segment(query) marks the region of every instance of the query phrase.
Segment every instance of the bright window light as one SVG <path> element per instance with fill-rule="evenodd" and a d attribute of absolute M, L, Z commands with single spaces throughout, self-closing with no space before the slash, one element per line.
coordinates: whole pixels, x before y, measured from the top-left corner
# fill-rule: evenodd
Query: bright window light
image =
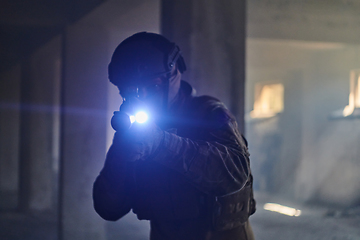
<path fill-rule="evenodd" d="M 354 112 L 355 108 L 360 108 L 360 69 L 355 69 L 357 70 L 352 70 L 350 73 L 350 87 L 349 100 L 349 104 L 344 108 L 343 112 L 343 116 L 345 117 L 350 115 Z"/>
<path fill-rule="evenodd" d="M 278 212 L 278 213 L 290 216 L 294 216 L 297 217 L 301 215 L 301 210 L 300 210 L 293 208 L 289 207 L 274 203 L 267 203 L 264 205 L 264 209 L 269 211 Z"/>
<path fill-rule="evenodd" d="M 278 113 L 282 112 L 284 108 L 284 86 L 280 82 L 276 84 L 257 84 L 255 87 L 255 95 L 254 110 L 249 114 L 253 118 L 265 118 L 274 116 Z"/>

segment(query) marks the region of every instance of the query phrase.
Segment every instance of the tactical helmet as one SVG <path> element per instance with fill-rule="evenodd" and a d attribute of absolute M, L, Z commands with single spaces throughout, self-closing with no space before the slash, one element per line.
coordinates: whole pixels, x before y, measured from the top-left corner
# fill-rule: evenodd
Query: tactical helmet
<path fill-rule="evenodd" d="M 129 83 L 136 83 L 148 79 L 166 75 L 170 73 L 176 63 L 180 73 L 186 71 L 186 66 L 178 46 L 159 34 L 145 32 L 141 32 L 133 35 L 121 42 L 114 52 L 110 63 L 108 67 L 109 79 L 116 86 L 120 87 Z"/>

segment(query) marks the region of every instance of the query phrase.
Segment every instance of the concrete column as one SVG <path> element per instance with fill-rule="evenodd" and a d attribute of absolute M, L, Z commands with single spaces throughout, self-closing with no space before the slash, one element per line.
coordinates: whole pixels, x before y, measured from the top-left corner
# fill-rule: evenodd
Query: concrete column
<path fill-rule="evenodd" d="M 30 152 L 29 140 L 30 130 L 31 129 L 29 121 L 31 115 L 30 111 L 26 111 L 26 105 L 30 106 L 30 98 L 31 100 L 30 91 L 30 77 L 31 73 L 30 64 L 28 59 L 22 61 L 21 68 L 21 80 L 20 93 L 21 97 L 20 104 L 21 102 L 20 123 L 20 131 L 19 154 L 19 206 L 18 206 L 21 211 L 25 211 L 29 210 L 30 192 L 31 171 L 30 170 L 31 163 L 29 158 Z"/>
<path fill-rule="evenodd" d="M 241 130 L 244 131 L 244 106 L 245 66 L 245 26 L 246 0 L 233 0 L 219 1 L 215 0 L 183 1 L 179 1 L 162 0 L 162 33 L 180 46 L 182 50 L 189 71 L 184 75 L 184 79 L 189 81 L 198 91 L 199 95 L 205 94 L 215 96 L 224 102 L 236 116 Z"/>
<path fill-rule="evenodd" d="M 19 173 L 18 168 L 19 146 L 19 141 L 20 97 L 20 93 L 19 89 L 21 74 L 20 65 L 17 65 L 8 70 L 0 73 L 0 210 L 9 210 L 17 208 L 18 179 Z"/>
<path fill-rule="evenodd" d="M 20 208 L 23 210 L 54 210 L 55 205 L 56 193 L 58 150 L 58 140 L 59 116 L 57 110 L 57 105 L 59 101 L 60 59 L 60 38 L 56 38 L 44 46 L 30 56 L 27 60 L 23 62 L 22 69 L 21 98 L 21 111 L 20 146 L 20 180 L 19 191 Z"/>
<path fill-rule="evenodd" d="M 62 128 L 61 172 L 60 203 L 60 239 L 73 240 L 100 240 L 105 238 L 104 223 L 94 210 L 92 200 L 92 185 L 102 166 L 105 158 L 106 149 L 107 103 L 107 80 L 108 46 L 107 33 L 103 28 L 80 22 L 70 27 L 66 31 L 64 41 L 64 71 L 62 87 L 62 103 L 63 107 Z"/>
<path fill-rule="evenodd" d="M 110 84 L 107 73 L 107 66 L 116 47 L 124 38 L 140 31 L 159 32 L 159 0 L 137 0 L 127 1 L 109 0 L 77 23 L 67 28 L 64 40 L 64 65 L 62 101 L 63 108 L 62 127 L 61 171 L 60 208 L 60 239 L 73 240 L 87 240 L 145 238 L 149 235 L 149 227 L 146 221 L 139 222 L 132 213 L 115 223 L 108 223 L 97 215 L 93 207 L 92 196 L 92 185 L 103 166 L 107 149 L 114 132 L 111 128 L 110 121 L 113 111 L 118 109 L 121 102 L 116 87 Z"/>

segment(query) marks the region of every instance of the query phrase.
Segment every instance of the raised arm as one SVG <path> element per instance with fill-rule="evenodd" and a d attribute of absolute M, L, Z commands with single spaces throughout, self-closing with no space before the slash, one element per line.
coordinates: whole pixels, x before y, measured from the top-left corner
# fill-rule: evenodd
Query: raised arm
<path fill-rule="evenodd" d="M 163 141 L 151 159 L 164 165 L 182 174 L 201 191 L 219 196 L 225 195 L 233 192 L 242 189 L 248 181 L 250 177 L 249 155 L 246 141 L 238 131 L 235 119 L 222 103 L 217 100 L 212 98 L 198 100 L 202 103 L 197 109 L 204 109 L 203 123 L 208 126 L 202 127 L 204 130 L 201 140 L 181 137 L 171 133 L 165 132 Z"/>
<path fill-rule="evenodd" d="M 115 221 L 127 214 L 130 211 L 133 193 L 132 192 L 132 184 L 133 163 L 124 160 L 124 157 L 118 145 L 119 138 L 115 134 L 114 141 L 107 154 L 104 167 L 95 181 L 93 187 L 93 201 L 95 210 L 100 216 L 106 220 Z"/>

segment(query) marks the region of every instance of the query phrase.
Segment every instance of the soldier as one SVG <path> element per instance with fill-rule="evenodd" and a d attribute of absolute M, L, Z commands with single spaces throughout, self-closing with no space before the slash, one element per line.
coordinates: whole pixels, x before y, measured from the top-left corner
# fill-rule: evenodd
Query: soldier
<path fill-rule="evenodd" d="M 237 240 L 254 239 L 248 219 L 255 211 L 255 202 L 253 198 L 252 179 L 246 140 L 239 132 L 235 118 L 218 98 L 207 96 L 196 97 L 190 84 L 181 79 L 181 75 L 186 69 L 179 47 L 162 36 L 154 33 L 141 32 L 131 36 L 125 40 L 116 48 L 109 65 L 109 80 L 117 86 L 124 100 L 119 112 L 115 112 L 112 121 L 112 126 L 116 130 L 112 145 L 107 154 L 104 166 L 94 184 L 93 191 L 94 208 L 101 217 L 110 221 L 116 221 L 132 210 L 140 220 L 150 220 L 150 240 L 157 240 Z M 136 122 L 136 113 L 142 109 L 143 118 Z"/>

